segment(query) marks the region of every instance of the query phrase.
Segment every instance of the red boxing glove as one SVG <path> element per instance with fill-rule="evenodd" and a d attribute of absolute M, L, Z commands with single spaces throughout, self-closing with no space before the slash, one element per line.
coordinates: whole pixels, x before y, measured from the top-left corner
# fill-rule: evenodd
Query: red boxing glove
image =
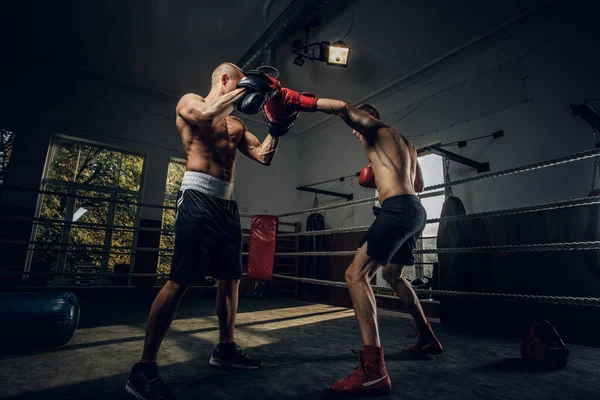
<path fill-rule="evenodd" d="M 274 137 L 280 137 L 287 133 L 294 123 L 298 115 L 298 111 L 291 111 L 286 105 L 285 100 L 281 92 L 279 92 L 269 99 L 263 108 L 264 116 L 268 126 L 269 126 L 269 133 Z"/>
<path fill-rule="evenodd" d="M 361 186 L 369 188 L 373 188 L 375 189 L 377 188 L 374 177 L 373 171 L 370 165 L 370 164 L 361 169 L 358 181 Z"/>
<path fill-rule="evenodd" d="M 306 92 L 300 93 L 291 89 L 282 87 L 280 91 L 283 97 L 287 108 L 291 111 L 316 112 L 317 110 L 317 102 L 318 98 L 314 94 Z"/>

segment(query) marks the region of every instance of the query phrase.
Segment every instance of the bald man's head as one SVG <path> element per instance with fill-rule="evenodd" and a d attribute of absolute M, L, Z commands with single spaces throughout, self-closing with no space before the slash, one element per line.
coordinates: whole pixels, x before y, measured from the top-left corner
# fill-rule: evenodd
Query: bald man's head
<path fill-rule="evenodd" d="M 226 62 L 221 64 L 213 71 L 211 80 L 211 84 L 213 89 L 217 89 L 221 86 L 225 86 L 228 90 L 224 90 L 227 92 L 233 90 L 238 81 L 243 77 L 243 73 L 241 69 L 235 65 L 228 62 Z M 233 88 L 229 87 L 233 84 Z"/>

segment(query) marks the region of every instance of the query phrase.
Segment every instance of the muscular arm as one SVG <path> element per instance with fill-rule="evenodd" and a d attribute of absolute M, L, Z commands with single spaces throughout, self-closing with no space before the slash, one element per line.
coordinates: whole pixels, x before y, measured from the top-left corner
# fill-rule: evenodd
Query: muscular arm
<path fill-rule="evenodd" d="M 317 110 L 329 114 L 335 114 L 342 118 L 350 127 L 358 132 L 366 138 L 367 140 L 372 142 L 375 138 L 380 128 L 387 128 L 390 126 L 379 120 L 374 118 L 373 118 L 368 114 L 359 110 L 343 101 L 323 98 L 319 98 L 317 102 Z"/>
<path fill-rule="evenodd" d="M 255 135 L 248 131 L 244 124 L 244 131 L 238 145 L 238 150 L 247 157 L 263 165 L 268 166 L 270 165 L 275 155 L 279 143 L 279 139 L 268 135 L 261 144 L 260 140 Z"/>
<path fill-rule="evenodd" d="M 419 163 L 417 159 L 416 174 L 414 184 L 414 188 L 417 193 L 421 193 L 423 191 L 424 187 L 424 183 L 423 174 Z"/>
<path fill-rule="evenodd" d="M 224 118 L 233 111 L 233 106 L 245 93 L 246 88 L 238 88 L 228 93 L 210 100 L 203 99 L 199 96 L 192 94 L 186 94 L 180 100 L 177 106 L 177 113 L 188 123 L 194 125 L 210 125 L 219 120 Z"/>

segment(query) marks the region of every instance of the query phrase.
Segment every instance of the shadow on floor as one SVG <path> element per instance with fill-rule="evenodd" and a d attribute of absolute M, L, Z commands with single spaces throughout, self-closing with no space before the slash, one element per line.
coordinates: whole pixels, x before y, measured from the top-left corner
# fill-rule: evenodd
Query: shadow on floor
<path fill-rule="evenodd" d="M 349 349 L 360 349 L 360 339 L 354 315 L 348 310 L 324 305 L 288 301 L 246 300 L 240 303 L 236 341 L 254 357 L 261 359 L 266 367 L 260 370 L 228 372 L 212 368 L 207 362 L 217 339 L 217 321 L 213 317 L 214 299 L 195 299 L 186 303 L 178 315 L 160 353 L 159 368 L 162 377 L 173 389 L 180 400 L 203 399 L 234 400 L 328 399 L 336 398 L 326 391 L 331 383 L 353 373 L 358 358 Z M 526 368 L 519 357 L 519 337 L 487 336 L 436 324 L 434 328 L 445 349 L 442 355 L 425 359 L 415 359 L 406 350 L 412 342 L 405 339 L 411 329 L 404 325 L 405 319 L 397 315 L 380 315 L 380 334 L 385 350 L 387 367 L 394 388 L 389 400 L 419 400 L 437 398 L 447 400 L 484 399 L 521 400 L 525 398 L 542 398 L 549 400 L 571 398 L 596 398 L 598 391 L 597 371 L 600 367 L 600 349 L 572 345 L 569 365 L 563 370 L 544 373 Z M 109 400 L 132 399 L 124 390 L 129 368 L 139 357 L 143 341 L 143 323 L 136 326 L 112 323 L 102 326 L 102 321 L 120 320 L 125 315 L 131 315 L 135 321 L 145 321 L 147 308 L 135 304 L 107 310 L 100 307 L 96 316 L 88 308 L 90 322 L 70 348 L 55 352 L 20 354 L 0 358 L 0 393 L 14 395 L 13 399 L 72 399 Z"/>

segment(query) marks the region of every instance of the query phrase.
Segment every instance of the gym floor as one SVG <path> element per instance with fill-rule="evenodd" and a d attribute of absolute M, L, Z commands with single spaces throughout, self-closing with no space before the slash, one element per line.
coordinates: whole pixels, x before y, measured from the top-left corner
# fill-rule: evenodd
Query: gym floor
<path fill-rule="evenodd" d="M 357 357 L 349 350 L 361 348 L 358 329 L 351 309 L 287 300 L 240 299 L 236 340 L 249 354 L 262 360 L 266 367 L 260 370 L 226 371 L 209 366 L 208 361 L 217 339 L 217 324 L 213 298 L 190 298 L 184 300 L 160 353 L 159 372 L 180 399 L 314 399 L 341 398 L 328 393 L 327 388 L 330 383 L 351 373 L 357 364 Z M 406 338 L 412 329 L 405 325 L 406 315 L 380 309 L 380 333 L 386 353 L 386 362 L 393 386 L 392 394 L 381 398 L 398 399 L 596 399 L 600 386 L 594 371 L 600 370 L 600 349 L 569 345 L 571 353 L 567 367 L 562 370 L 549 372 L 533 369 L 522 361 L 519 350 L 520 337 L 480 335 L 439 324 L 433 325 L 446 350 L 441 356 L 415 360 L 406 350 L 413 341 Z M 82 305 L 80 325 L 70 343 L 58 349 L 28 353 L 4 353 L 0 355 L 0 394 L 14 399 L 133 399 L 124 389 L 129 370 L 139 358 L 143 343 L 147 316 L 151 301 L 139 299 L 125 304 L 97 303 L 94 307 Z"/>

